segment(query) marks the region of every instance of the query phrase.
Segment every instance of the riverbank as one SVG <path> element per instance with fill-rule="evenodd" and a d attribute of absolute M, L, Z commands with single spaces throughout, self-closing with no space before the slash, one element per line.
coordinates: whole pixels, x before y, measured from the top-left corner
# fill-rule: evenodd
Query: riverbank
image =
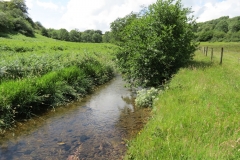
<path fill-rule="evenodd" d="M 134 96 L 128 88 L 124 87 L 125 83 L 120 76 L 115 76 L 114 78 L 105 84 L 100 86 L 92 93 L 83 98 L 81 101 L 76 101 L 65 106 L 60 106 L 55 109 L 55 111 L 49 111 L 23 122 L 18 122 L 15 128 L 3 135 L 0 134 L 0 160 L 19 159 L 102 159 L 122 159 L 126 151 L 126 141 L 135 136 L 148 120 L 150 112 L 150 109 L 146 108 L 139 108 L 134 106 Z"/>
<path fill-rule="evenodd" d="M 113 78 L 114 74 L 113 65 L 111 61 L 114 53 L 115 46 L 110 44 L 97 44 L 77 43 L 58 41 L 38 35 L 34 38 L 31 38 L 20 35 L 14 35 L 9 38 L 1 38 L 0 45 L 1 45 L 0 49 L 1 53 L 0 58 L 0 132 L 4 132 L 4 130 L 14 126 L 16 119 L 25 119 L 30 118 L 33 114 L 37 114 L 43 112 L 48 109 L 54 109 L 54 107 L 65 104 L 77 99 L 81 98 L 92 91 L 97 86 L 103 84 Z"/>
<path fill-rule="evenodd" d="M 158 100 L 154 103 L 152 114 L 152 118 L 134 140 L 130 142 L 128 152 L 125 159 L 203 159 L 240 159 L 240 130 L 239 126 L 240 120 L 240 96 L 239 92 L 240 82 L 240 65 L 238 61 L 240 52 L 239 47 L 239 43 L 203 43 L 202 46 L 214 47 L 220 51 L 221 47 L 228 48 L 224 54 L 223 64 L 219 66 L 220 53 L 215 51 L 212 63 L 209 55 L 205 56 L 201 51 L 197 51 L 193 62 L 187 67 L 180 70 L 165 87 L 165 91 L 158 96 Z"/>

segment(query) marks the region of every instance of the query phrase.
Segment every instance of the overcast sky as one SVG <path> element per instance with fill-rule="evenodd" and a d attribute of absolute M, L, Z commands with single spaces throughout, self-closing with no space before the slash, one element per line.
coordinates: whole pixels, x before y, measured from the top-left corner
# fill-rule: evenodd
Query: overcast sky
<path fill-rule="evenodd" d="M 132 11 L 138 12 L 142 5 L 148 6 L 158 0 L 26 0 L 27 7 L 29 8 L 28 12 L 33 21 L 37 21 L 41 22 L 44 27 L 49 28 L 54 28 L 56 29 L 65 28 L 70 31 L 72 29 L 78 29 L 82 31 L 89 29 L 99 29 L 104 32 L 110 30 L 110 23 L 114 21 L 117 17 L 123 17 L 128 14 Z M 184 7 L 191 7 L 194 12 L 195 17 L 198 17 L 198 22 L 201 22 L 221 17 L 222 16 L 229 16 L 231 17 L 240 16 L 240 0 L 182 0 Z"/>

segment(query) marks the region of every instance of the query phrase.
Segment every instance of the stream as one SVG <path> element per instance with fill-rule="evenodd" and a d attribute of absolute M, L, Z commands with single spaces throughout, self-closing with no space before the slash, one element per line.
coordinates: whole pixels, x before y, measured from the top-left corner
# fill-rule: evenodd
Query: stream
<path fill-rule="evenodd" d="M 124 83 L 121 76 L 116 76 L 112 81 L 100 87 L 92 94 L 86 97 L 79 102 L 75 102 L 65 106 L 59 107 L 40 116 L 36 116 L 31 119 L 21 123 L 17 123 L 17 127 L 0 136 L 0 160 L 48 160 L 65 159 L 70 160 L 81 159 L 85 160 L 90 159 L 123 159 L 127 149 L 127 141 L 137 135 L 149 118 L 150 113 L 150 109 L 139 109 L 133 105 L 134 99 L 134 95 L 129 89 L 124 87 Z"/>

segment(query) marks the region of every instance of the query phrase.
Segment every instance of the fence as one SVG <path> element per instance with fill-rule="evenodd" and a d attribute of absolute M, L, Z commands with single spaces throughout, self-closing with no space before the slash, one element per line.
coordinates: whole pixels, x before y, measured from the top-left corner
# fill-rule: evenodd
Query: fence
<path fill-rule="evenodd" d="M 240 56 L 239 51 L 233 51 L 228 49 L 230 48 L 226 48 L 229 50 L 225 50 L 224 47 L 218 47 L 216 48 L 210 47 L 206 46 L 208 47 L 201 47 L 200 50 L 202 51 L 203 55 L 208 56 L 210 55 L 210 59 L 212 63 L 215 60 L 213 59 L 217 57 L 220 59 L 218 60 L 220 65 L 224 64 L 223 63 L 223 60 L 229 60 L 234 61 L 240 63 Z M 225 54 L 226 53 L 228 54 Z"/>

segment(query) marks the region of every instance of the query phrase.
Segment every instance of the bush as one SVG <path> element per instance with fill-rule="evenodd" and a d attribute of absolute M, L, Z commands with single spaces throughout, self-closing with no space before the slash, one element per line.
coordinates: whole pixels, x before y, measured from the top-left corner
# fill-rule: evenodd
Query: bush
<path fill-rule="evenodd" d="M 212 31 L 203 32 L 199 34 L 198 41 L 203 42 L 210 41 L 213 37 L 213 31 L 211 30 Z"/>
<path fill-rule="evenodd" d="M 159 0 L 143 12 L 139 13 L 138 17 L 130 22 L 124 29 L 120 36 L 122 41 L 120 50 L 117 54 L 117 63 L 125 79 L 133 85 L 152 86 L 157 86 L 162 84 L 165 79 L 169 79 L 177 70 L 191 60 L 197 45 L 193 40 L 195 36 L 193 32 L 193 27 L 196 21 L 186 16 L 190 13 L 190 9 L 182 8 L 182 4 L 178 1 L 174 4 L 175 1 L 171 0 Z"/>
<path fill-rule="evenodd" d="M 143 89 L 139 91 L 137 91 L 137 98 L 135 100 L 136 105 L 140 107 L 152 107 L 153 101 L 157 98 L 155 97 L 159 94 L 159 90 L 152 87 L 151 89 L 147 90 L 148 89 Z"/>
<path fill-rule="evenodd" d="M 28 21 L 21 17 L 14 19 L 14 27 L 15 31 L 17 31 L 23 34 L 23 35 L 30 36 L 34 36 L 34 31 L 32 27 L 31 26 Z"/>
<path fill-rule="evenodd" d="M 6 16 L 8 15 L 3 12 L 0 12 L 0 32 L 10 31 L 12 29 L 12 25 L 10 20 L 8 19 L 10 18 Z"/>

